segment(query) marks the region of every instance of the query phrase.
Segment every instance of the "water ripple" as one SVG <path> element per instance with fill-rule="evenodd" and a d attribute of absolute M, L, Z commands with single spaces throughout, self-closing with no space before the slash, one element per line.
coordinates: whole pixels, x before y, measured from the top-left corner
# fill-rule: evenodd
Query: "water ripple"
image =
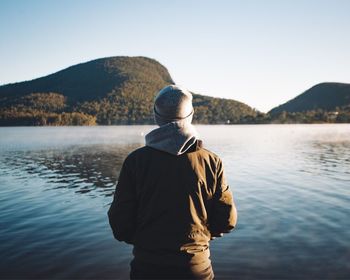
<path fill-rule="evenodd" d="M 14 168 L 17 170 L 11 173 L 21 179 L 25 179 L 27 175 L 23 175 L 23 172 L 35 175 L 47 180 L 47 190 L 52 189 L 75 189 L 75 193 L 81 194 L 94 193 L 91 197 L 100 196 L 111 196 L 114 191 L 118 175 L 123 161 L 129 152 L 139 146 L 137 145 L 94 145 L 89 147 L 81 146 L 73 146 L 68 149 L 52 149 L 29 151 L 12 151 L 3 155 L 4 160 L 8 168 Z M 11 171 L 2 171 L 9 175 Z"/>

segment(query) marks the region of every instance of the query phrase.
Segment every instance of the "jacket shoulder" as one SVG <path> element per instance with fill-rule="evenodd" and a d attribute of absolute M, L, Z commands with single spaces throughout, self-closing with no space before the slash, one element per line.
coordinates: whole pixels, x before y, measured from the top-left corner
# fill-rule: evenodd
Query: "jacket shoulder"
<path fill-rule="evenodd" d="M 127 156 L 125 160 L 126 161 L 132 161 L 137 159 L 140 158 L 149 156 L 150 152 L 151 154 L 153 149 L 147 146 L 143 146 L 141 147 L 136 149 L 130 152 Z"/>
<path fill-rule="evenodd" d="M 203 155 L 209 156 L 211 158 L 217 161 L 219 161 L 221 160 L 219 156 L 215 153 L 206 148 L 205 147 L 202 140 L 197 140 L 196 145 L 196 147 L 194 151 L 197 152 L 201 153 Z"/>
<path fill-rule="evenodd" d="M 207 149 L 207 148 L 202 147 L 197 151 L 204 155 L 210 158 L 216 162 L 220 162 L 221 160 L 221 158 L 215 153 Z"/>
<path fill-rule="evenodd" d="M 220 158 L 217 154 L 211 151 L 206 148 L 201 148 L 201 151 L 202 149 L 204 153 L 206 153 L 212 157 L 219 160 Z"/>

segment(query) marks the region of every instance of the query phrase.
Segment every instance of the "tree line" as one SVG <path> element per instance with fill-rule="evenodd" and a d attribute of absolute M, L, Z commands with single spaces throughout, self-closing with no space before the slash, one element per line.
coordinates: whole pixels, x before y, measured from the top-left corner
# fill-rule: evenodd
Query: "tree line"
<path fill-rule="evenodd" d="M 114 90 L 105 97 L 97 100 L 90 101 L 69 103 L 66 97 L 58 93 L 33 93 L 28 95 L 1 99 L 0 126 L 42 126 L 49 125 L 53 126 L 76 125 L 105 125 L 154 124 L 153 115 L 153 96 L 147 93 L 147 84 L 125 84 L 123 88 Z M 232 100 L 193 94 L 193 103 L 195 111 L 193 122 L 199 124 L 259 124 L 278 123 L 282 124 L 289 123 L 350 123 L 350 105 L 336 108 L 332 111 L 319 109 L 303 112 L 288 112 L 284 111 L 276 114 L 265 114 L 253 109 L 245 104 Z M 154 87 L 149 84 L 150 90 Z"/>

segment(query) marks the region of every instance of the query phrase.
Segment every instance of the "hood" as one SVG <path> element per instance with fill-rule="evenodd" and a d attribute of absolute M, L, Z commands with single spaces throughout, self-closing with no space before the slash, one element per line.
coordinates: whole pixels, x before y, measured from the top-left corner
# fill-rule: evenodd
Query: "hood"
<path fill-rule="evenodd" d="M 191 123 L 184 121 L 178 121 L 174 122 L 171 122 L 161 126 L 153 130 L 145 136 L 146 146 L 175 155 L 180 155 L 184 153 L 195 143 L 199 136 L 195 128 Z"/>

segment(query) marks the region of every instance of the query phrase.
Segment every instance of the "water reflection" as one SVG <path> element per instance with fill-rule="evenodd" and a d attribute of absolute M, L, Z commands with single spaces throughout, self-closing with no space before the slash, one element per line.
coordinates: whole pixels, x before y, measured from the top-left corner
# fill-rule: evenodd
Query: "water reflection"
<path fill-rule="evenodd" d="M 76 193 L 84 194 L 88 192 L 90 196 L 112 196 L 123 161 L 129 152 L 139 147 L 139 144 L 127 144 L 123 145 L 117 144 L 105 144 L 103 145 L 75 146 L 67 147 L 60 149 L 54 149 L 27 151 L 18 151 L 3 155 L 6 165 L 15 167 L 19 173 L 26 172 L 33 175 L 37 175 L 46 180 L 48 189 L 59 189 L 61 188 L 74 189 Z"/>

